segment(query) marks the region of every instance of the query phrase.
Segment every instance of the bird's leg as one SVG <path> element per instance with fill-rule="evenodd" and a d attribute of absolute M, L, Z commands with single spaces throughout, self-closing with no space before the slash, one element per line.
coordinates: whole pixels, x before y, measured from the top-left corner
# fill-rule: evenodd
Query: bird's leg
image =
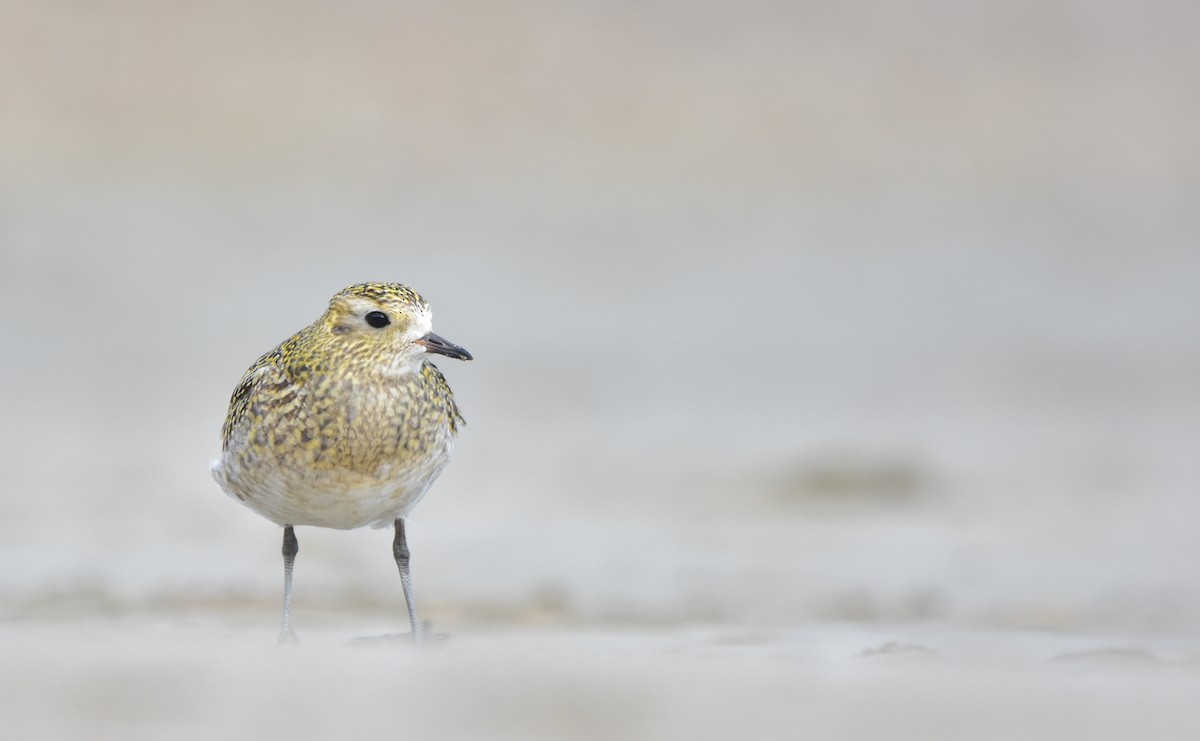
<path fill-rule="evenodd" d="M 278 642 L 281 645 L 294 645 L 298 643 L 298 638 L 292 630 L 290 624 L 290 609 L 294 562 L 298 551 L 298 544 L 292 525 L 287 525 L 284 530 L 282 552 L 284 563 L 284 596 L 281 626 Z"/>
<path fill-rule="evenodd" d="M 393 553 L 399 571 L 410 620 L 412 641 L 415 645 L 424 642 L 420 624 L 417 617 L 410 571 L 410 555 L 405 536 L 405 524 L 403 518 L 396 518 L 395 523 L 395 537 L 393 543 Z"/>

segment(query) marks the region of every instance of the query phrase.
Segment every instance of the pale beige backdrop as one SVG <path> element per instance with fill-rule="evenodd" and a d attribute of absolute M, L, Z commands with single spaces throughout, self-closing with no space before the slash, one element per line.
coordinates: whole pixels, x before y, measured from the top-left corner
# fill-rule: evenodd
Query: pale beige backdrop
<path fill-rule="evenodd" d="M 932 738 L 1196 737 L 1200 670 L 1200 6 L 1192 2 L 465 2 L 2 2 L 0 6 L 0 444 L 0 714 L 20 737 L 265 735 L 280 722 L 298 737 L 719 737 Z M 273 652 L 280 575 L 279 530 L 226 498 L 208 477 L 229 392 L 249 362 L 319 314 L 334 291 L 359 280 L 402 280 L 431 300 L 437 332 L 475 353 L 474 363 L 441 362 L 469 422 L 453 463 L 411 520 L 418 602 L 446 645 L 425 656 L 373 639 L 405 625 L 388 533 L 301 530 L 295 606 L 300 652 Z"/>

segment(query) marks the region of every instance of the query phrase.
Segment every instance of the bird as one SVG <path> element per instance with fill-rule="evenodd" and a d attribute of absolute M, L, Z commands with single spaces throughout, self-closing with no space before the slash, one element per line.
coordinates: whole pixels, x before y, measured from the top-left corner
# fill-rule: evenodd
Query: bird
<path fill-rule="evenodd" d="M 414 289 L 391 281 L 353 284 L 333 296 L 322 316 L 263 355 L 245 372 L 233 392 L 221 433 L 222 450 L 210 467 L 216 482 L 227 495 L 283 529 L 284 594 L 279 644 L 295 644 L 298 640 L 291 626 L 291 601 L 294 564 L 298 549 L 295 527 L 309 526 L 346 530 L 368 527 L 394 527 L 393 551 L 408 611 L 412 642 L 424 642 L 414 600 L 404 521 L 445 468 L 465 422 L 446 379 L 430 358 L 436 355 L 472 361 L 471 353 L 433 333 L 431 307 Z"/>

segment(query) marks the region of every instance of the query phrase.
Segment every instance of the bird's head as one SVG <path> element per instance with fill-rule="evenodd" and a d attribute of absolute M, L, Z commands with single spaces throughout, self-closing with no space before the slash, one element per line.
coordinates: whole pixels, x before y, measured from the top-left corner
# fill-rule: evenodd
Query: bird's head
<path fill-rule="evenodd" d="M 472 360 L 471 354 L 463 348 L 447 341 L 432 332 L 432 312 L 427 302 L 412 289 L 397 283 L 361 283 L 346 288 L 332 298 L 328 308 L 317 324 L 329 343 L 358 362 L 375 365 L 388 374 L 399 375 L 417 370 L 428 353 L 437 354 L 461 360 Z"/>

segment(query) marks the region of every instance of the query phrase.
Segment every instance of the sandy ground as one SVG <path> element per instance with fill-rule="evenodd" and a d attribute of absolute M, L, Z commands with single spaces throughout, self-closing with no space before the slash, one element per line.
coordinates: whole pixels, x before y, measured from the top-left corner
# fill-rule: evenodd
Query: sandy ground
<path fill-rule="evenodd" d="M 169 739 L 256 736 L 278 738 L 392 738 L 400 736 L 467 739 L 651 738 L 1006 739 L 1188 739 L 1200 732 L 1200 642 L 1026 632 L 971 632 L 932 626 L 813 625 L 794 630 L 754 630 L 724 627 L 593 628 L 456 626 L 426 650 L 414 650 L 403 637 L 340 625 L 305 630 L 297 649 L 276 648 L 270 630 L 247 624 L 267 615 L 255 614 L 233 624 L 209 615 L 9 622 L 0 631 L 6 739 L 102 737 Z"/>

